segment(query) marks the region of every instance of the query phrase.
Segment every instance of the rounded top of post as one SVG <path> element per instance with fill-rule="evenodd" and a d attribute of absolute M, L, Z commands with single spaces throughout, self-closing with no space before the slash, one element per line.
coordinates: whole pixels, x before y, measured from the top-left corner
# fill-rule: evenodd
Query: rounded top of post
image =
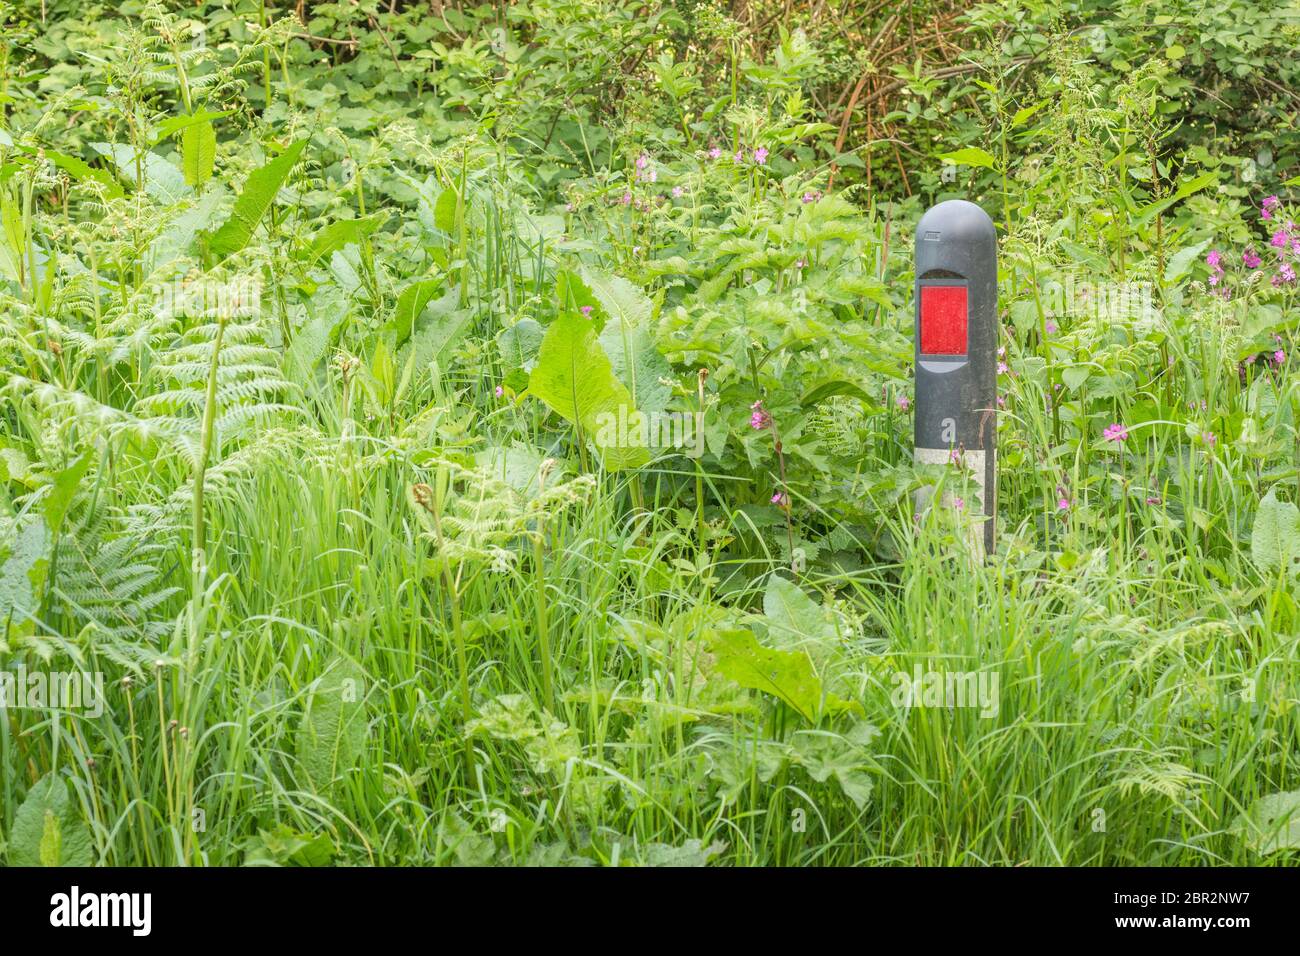
<path fill-rule="evenodd" d="M 916 240 L 918 244 L 928 239 L 940 240 L 946 244 L 954 242 L 977 242 L 981 240 L 996 244 L 996 227 L 987 213 L 977 204 L 962 199 L 952 199 L 937 204 L 924 213 L 917 225 Z M 937 235 L 926 236 L 929 232 Z"/>

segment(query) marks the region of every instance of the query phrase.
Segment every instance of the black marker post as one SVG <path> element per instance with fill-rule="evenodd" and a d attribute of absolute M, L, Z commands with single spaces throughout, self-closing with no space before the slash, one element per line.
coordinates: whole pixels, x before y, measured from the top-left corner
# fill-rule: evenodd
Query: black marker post
<path fill-rule="evenodd" d="M 996 230 L 989 216 L 978 205 L 962 200 L 948 200 L 926 211 L 917 226 L 915 245 L 916 304 L 915 339 L 915 456 L 917 463 L 938 464 L 957 462 L 969 470 L 977 487 L 983 534 L 974 542 L 983 555 L 993 552 L 996 508 L 996 403 L 997 295 Z M 966 503 L 968 511 L 975 511 L 975 503 Z M 951 493 L 944 497 L 952 505 Z"/>

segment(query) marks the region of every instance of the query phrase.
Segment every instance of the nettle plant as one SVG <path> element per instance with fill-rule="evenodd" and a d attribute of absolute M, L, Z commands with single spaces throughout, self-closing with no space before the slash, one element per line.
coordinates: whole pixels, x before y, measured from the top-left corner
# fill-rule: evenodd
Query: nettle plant
<path fill-rule="evenodd" d="M 899 386 L 906 367 L 907 343 L 894 321 L 893 301 L 875 267 L 884 253 L 880 224 L 839 195 L 822 196 L 814 189 L 789 181 L 759 201 L 695 232 L 701 253 L 676 280 L 660 323 L 660 346 L 677 367 L 708 369 L 710 454 L 705 466 L 749 481 L 738 501 L 758 508 L 752 516 L 760 526 L 773 524 L 772 515 L 815 500 L 828 514 L 822 521 L 857 523 L 865 517 L 852 485 L 873 452 L 874 435 L 887 421 L 886 393 Z"/>
<path fill-rule="evenodd" d="M 658 478 L 680 488 L 681 504 L 694 510 L 702 545 L 734 540 L 741 555 L 768 554 L 795 566 L 856 544 L 879 500 L 864 504 L 863 485 L 877 487 L 876 461 L 896 462 L 899 449 L 876 441 L 906 421 L 904 383 L 910 350 L 885 275 L 890 223 L 841 192 L 826 194 L 828 171 L 782 176 L 787 154 L 822 128 L 805 120 L 801 95 L 796 90 L 773 102 L 772 110 L 738 109 L 726 114 L 729 126 L 687 151 L 631 142 L 619 168 L 607 169 L 567 192 L 565 240 L 557 248 L 621 274 L 624 289 L 643 302 L 660 373 L 672 369 L 666 409 L 702 416 L 703 454 L 690 466 Z M 885 482 L 890 498 L 910 479 Z M 725 491 L 706 477 L 728 475 Z M 743 526 L 741 542 L 731 531 Z"/>

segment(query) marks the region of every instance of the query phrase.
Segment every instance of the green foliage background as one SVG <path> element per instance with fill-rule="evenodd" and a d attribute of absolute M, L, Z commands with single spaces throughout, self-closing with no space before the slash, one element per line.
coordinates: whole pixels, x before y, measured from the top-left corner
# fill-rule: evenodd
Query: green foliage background
<path fill-rule="evenodd" d="M 549 0 L 520 3 L 23 3 L 0 7 L 0 670 L 104 674 L 104 714 L 47 703 L 0 708 L 0 857 L 12 864 L 1295 864 L 1300 800 L 1300 648 L 1296 297 L 1300 6 L 1242 0 L 727 3 Z M 914 509 L 928 483 L 971 501 L 965 471 L 911 463 L 911 228 L 925 206 L 955 196 L 979 201 L 999 225 L 999 550 L 972 562 L 963 508 Z M 911 676 L 962 673 L 994 697 L 958 706 Z M 692 428 L 687 441 L 627 439 L 633 414 Z"/>

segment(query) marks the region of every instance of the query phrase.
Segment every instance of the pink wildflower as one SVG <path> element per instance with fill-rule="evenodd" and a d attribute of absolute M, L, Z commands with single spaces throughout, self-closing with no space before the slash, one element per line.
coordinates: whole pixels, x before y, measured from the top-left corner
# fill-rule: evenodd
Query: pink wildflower
<path fill-rule="evenodd" d="M 1103 435 L 1106 440 L 1118 443 L 1125 441 L 1128 437 L 1128 433 L 1126 427 L 1120 423 L 1114 423 L 1104 429 Z"/>
<path fill-rule="evenodd" d="M 751 405 L 752 412 L 750 422 L 751 429 L 760 430 L 766 428 L 771 424 L 771 415 L 763 408 L 761 399 Z"/>

